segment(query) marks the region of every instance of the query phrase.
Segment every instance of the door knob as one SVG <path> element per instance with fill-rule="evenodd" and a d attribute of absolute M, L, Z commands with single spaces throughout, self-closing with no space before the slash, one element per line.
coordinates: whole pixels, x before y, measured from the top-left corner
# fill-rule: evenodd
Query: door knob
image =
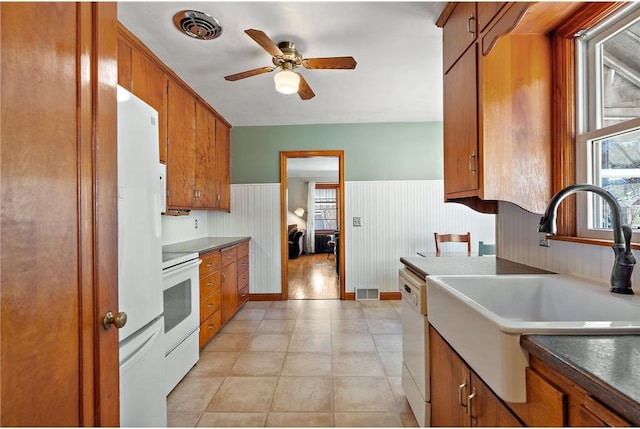
<path fill-rule="evenodd" d="M 106 314 L 103 320 L 103 327 L 108 330 L 113 324 L 118 329 L 125 326 L 127 321 L 127 314 L 124 312 L 119 312 L 114 315 L 110 310 Z"/>

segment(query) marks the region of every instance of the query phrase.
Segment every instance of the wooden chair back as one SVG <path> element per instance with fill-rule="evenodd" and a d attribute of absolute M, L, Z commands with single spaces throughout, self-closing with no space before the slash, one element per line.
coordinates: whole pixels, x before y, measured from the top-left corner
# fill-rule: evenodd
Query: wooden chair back
<path fill-rule="evenodd" d="M 480 256 L 487 255 L 495 255 L 496 253 L 495 248 L 495 244 L 486 244 L 482 241 L 479 241 L 478 251 L 478 255 Z"/>
<path fill-rule="evenodd" d="M 436 246 L 436 254 L 440 255 L 441 249 L 441 243 L 448 242 L 458 242 L 467 243 L 467 253 L 470 254 L 471 252 L 471 236 L 469 231 L 465 234 L 442 234 L 434 233 L 434 235 Z"/>

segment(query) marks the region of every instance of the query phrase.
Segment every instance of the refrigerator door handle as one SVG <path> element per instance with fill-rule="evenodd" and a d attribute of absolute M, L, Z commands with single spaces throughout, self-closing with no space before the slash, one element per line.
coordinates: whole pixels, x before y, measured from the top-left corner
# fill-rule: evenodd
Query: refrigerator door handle
<path fill-rule="evenodd" d="M 160 323 L 153 333 L 145 340 L 133 350 L 128 353 L 120 362 L 120 369 L 122 373 L 126 372 L 133 365 L 153 346 L 155 342 L 159 340 L 160 334 L 163 329 L 163 325 Z"/>

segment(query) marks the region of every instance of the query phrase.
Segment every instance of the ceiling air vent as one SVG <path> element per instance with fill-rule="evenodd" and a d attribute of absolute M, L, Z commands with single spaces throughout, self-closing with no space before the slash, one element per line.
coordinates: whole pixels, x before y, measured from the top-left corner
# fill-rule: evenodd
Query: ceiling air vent
<path fill-rule="evenodd" d="M 211 40 L 220 36 L 222 32 L 222 28 L 218 21 L 213 17 L 205 13 L 193 10 L 185 10 L 174 14 L 173 21 L 176 27 L 183 33 L 190 37 L 202 40 Z"/>

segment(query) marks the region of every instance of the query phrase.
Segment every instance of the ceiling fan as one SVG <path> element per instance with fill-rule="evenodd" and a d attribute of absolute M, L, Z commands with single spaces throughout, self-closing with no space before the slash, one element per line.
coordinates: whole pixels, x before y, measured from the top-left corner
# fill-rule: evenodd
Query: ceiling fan
<path fill-rule="evenodd" d="M 294 41 L 283 41 L 276 45 L 262 30 L 248 29 L 244 32 L 255 41 L 272 56 L 273 66 L 267 66 L 231 75 L 225 76 L 225 80 L 234 81 L 280 69 L 274 77 L 277 91 L 286 94 L 291 94 L 297 92 L 302 100 L 308 100 L 316 96 L 301 73 L 293 71 L 298 67 L 302 66 L 308 69 L 355 69 L 357 63 L 353 57 L 304 58 L 296 48 Z"/>

